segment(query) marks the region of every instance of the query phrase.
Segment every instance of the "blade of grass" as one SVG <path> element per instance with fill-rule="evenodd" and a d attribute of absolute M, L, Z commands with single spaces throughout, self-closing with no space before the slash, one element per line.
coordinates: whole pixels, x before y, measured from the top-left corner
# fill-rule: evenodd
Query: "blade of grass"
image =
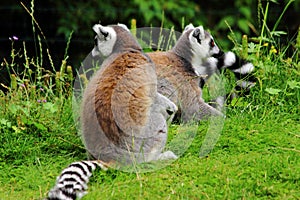
<path fill-rule="evenodd" d="M 290 4 L 294 2 L 296 0 L 290 0 L 286 5 L 283 10 L 281 14 L 277 20 L 272 30 L 273 33 L 277 28 L 279 24 L 280 23 L 283 16 L 290 5 Z"/>

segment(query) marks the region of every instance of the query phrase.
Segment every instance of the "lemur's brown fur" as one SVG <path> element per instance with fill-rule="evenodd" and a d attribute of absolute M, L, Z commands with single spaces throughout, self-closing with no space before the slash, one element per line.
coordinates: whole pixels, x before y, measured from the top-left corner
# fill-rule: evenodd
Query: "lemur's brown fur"
<path fill-rule="evenodd" d="M 103 49 L 108 53 L 110 49 L 112 51 L 102 64 L 101 68 L 94 74 L 87 86 L 83 96 L 81 117 L 82 133 L 84 143 L 89 153 L 93 158 L 100 159 L 106 162 L 122 162 L 127 163 L 148 161 L 158 159 L 166 142 L 167 136 L 167 127 L 166 120 L 169 115 L 167 110 L 174 114 L 177 106 L 168 99 L 157 92 L 157 78 L 154 64 L 148 56 L 144 54 L 136 40 L 132 37 L 129 31 L 125 30 L 118 26 L 108 27 L 99 26 L 100 31 L 94 29 L 102 41 L 99 45 L 99 51 Z M 111 43 L 114 47 L 105 49 L 107 46 L 101 44 L 109 41 L 116 41 Z M 134 161 L 131 154 L 134 154 Z M 106 30 L 108 31 L 106 39 L 106 36 Z"/>
<path fill-rule="evenodd" d="M 209 57 L 220 52 L 220 50 L 217 45 L 215 45 L 213 38 L 208 32 L 204 30 L 202 26 L 196 27 L 188 25 L 172 49 L 165 52 L 154 52 L 148 53 L 148 55 L 156 65 L 156 73 L 158 77 L 158 92 L 169 98 L 178 106 L 179 110 L 180 118 L 184 123 L 193 120 L 200 120 L 214 116 L 222 116 L 222 113 L 213 107 L 206 103 L 202 97 L 202 89 L 199 87 L 201 75 L 203 75 L 203 65 Z"/>
<path fill-rule="evenodd" d="M 156 65 L 156 71 L 158 78 L 158 91 L 164 95 L 172 101 L 178 106 L 180 114 L 181 119 L 185 122 L 192 120 L 190 119 L 201 120 L 207 118 L 213 115 L 221 115 L 221 113 L 217 110 L 205 103 L 202 97 L 202 90 L 199 86 L 200 77 L 188 69 L 184 67 L 187 64 L 171 51 L 166 52 L 155 52 L 147 53 Z"/>
<path fill-rule="evenodd" d="M 119 93 L 119 101 L 124 98 L 128 98 L 126 92 L 131 94 L 129 102 L 129 116 L 124 120 L 131 124 L 133 123 L 127 120 L 132 119 L 136 125 L 144 126 L 147 120 L 149 109 L 152 101 L 150 92 L 156 91 L 149 85 L 142 85 L 142 83 L 149 77 L 142 68 L 149 63 L 148 59 L 143 55 L 139 53 L 126 53 L 116 57 L 115 61 L 112 62 L 109 67 L 104 70 L 99 76 L 98 83 L 95 95 L 95 107 L 98 120 L 106 136 L 115 143 L 119 143 L 120 136 L 125 134 L 117 125 L 114 118 L 111 107 L 117 105 L 112 105 L 112 93 Z M 126 83 L 123 87 L 116 91 L 116 87 L 119 81 L 123 79 L 124 77 L 130 70 L 139 68 L 141 70 L 135 70 L 136 73 L 134 78 L 128 78 Z M 137 89 L 131 87 L 135 85 L 141 85 L 141 87 Z"/>

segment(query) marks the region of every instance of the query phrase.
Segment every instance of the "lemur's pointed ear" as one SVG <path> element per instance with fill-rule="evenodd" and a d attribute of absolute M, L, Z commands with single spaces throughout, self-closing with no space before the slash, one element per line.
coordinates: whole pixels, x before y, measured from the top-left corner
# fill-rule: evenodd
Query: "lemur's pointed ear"
<path fill-rule="evenodd" d="M 98 35 L 103 35 L 105 38 L 109 35 L 108 30 L 107 32 L 103 26 L 99 24 L 95 24 L 93 27 L 93 29 L 96 33 Z"/>
<path fill-rule="evenodd" d="M 201 36 L 200 34 L 201 39 L 205 39 L 205 32 L 203 26 L 199 26 L 200 32 Z"/>
<path fill-rule="evenodd" d="M 204 26 L 200 26 L 196 27 L 192 34 L 192 36 L 196 38 L 199 43 L 201 43 L 201 40 L 205 39 L 205 33 L 203 27 Z"/>
<path fill-rule="evenodd" d="M 201 31 L 197 28 L 193 31 L 193 35 L 192 33 L 193 37 L 198 38 L 199 38 L 200 32 Z"/>
<path fill-rule="evenodd" d="M 197 27 L 196 27 L 193 33 L 193 36 L 198 38 L 202 40 L 203 39 L 205 39 L 205 33 L 203 27 L 204 26 L 199 26 Z"/>
<path fill-rule="evenodd" d="M 190 23 L 190 24 L 185 27 L 183 32 L 185 32 L 186 31 L 194 28 L 193 24 Z"/>
<path fill-rule="evenodd" d="M 121 23 L 118 23 L 117 25 L 128 31 L 130 31 L 126 25 Z"/>

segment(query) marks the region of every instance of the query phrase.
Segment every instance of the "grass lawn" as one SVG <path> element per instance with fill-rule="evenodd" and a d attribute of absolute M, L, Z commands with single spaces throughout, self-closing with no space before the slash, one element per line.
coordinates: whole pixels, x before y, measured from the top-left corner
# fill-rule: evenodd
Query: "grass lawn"
<path fill-rule="evenodd" d="M 221 137 L 209 157 L 199 159 L 198 155 L 204 133 L 207 127 L 207 123 L 200 124 L 201 131 L 197 135 L 192 144 L 182 157 L 165 168 L 150 173 L 130 173 L 114 170 L 104 172 L 96 171 L 90 182 L 89 194 L 83 199 L 124 199 L 259 199 L 300 199 L 300 134 L 299 113 L 275 113 L 269 116 L 253 116 L 247 112 L 240 113 L 236 111 L 228 111 L 227 117 Z M 85 159 L 85 151 L 78 147 L 83 146 L 75 133 L 74 127 L 66 125 L 60 132 L 54 130 L 45 136 L 27 135 L 19 134 L 19 136 L 6 132 L 6 142 L 2 136 L 2 151 L 8 152 L 5 158 L 1 160 L 0 199 L 38 199 L 44 197 L 49 189 L 53 186 L 56 177 L 64 167 L 73 161 Z"/>

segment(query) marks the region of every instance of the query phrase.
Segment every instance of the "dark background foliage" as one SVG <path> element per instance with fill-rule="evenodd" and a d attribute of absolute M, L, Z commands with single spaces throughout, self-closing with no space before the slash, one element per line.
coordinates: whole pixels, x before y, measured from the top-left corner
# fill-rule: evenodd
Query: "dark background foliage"
<path fill-rule="evenodd" d="M 70 0 L 38 0 L 34 2 L 34 15 L 47 39 L 46 41 L 42 40 L 44 45 L 48 47 L 53 58 L 55 66 L 59 66 L 64 55 L 67 39 L 72 31 L 74 32 L 70 43 L 68 62 L 74 66 L 79 66 L 83 58 L 89 53 L 93 46 L 93 35 L 92 26 L 100 21 L 103 25 L 112 24 L 120 22 L 129 25 L 132 18 L 137 19 L 137 27 L 145 27 L 149 26 L 160 27 L 163 23 L 163 27 L 168 28 L 174 26 L 175 30 L 182 31 L 183 26 L 192 23 L 195 25 L 202 25 L 211 31 L 221 47 L 227 50 L 233 47 L 233 43 L 227 38 L 230 32 L 226 21 L 234 32 L 239 43 L 243 34 L 255 37 L 259 36 L 261 25 L 258 21 L 258 2 L 253 0 L 232 0 L 222 1 L 218 0 L 202 1 L 186 1 L 174 0 L 170 1 L 158 0 L 147 1 L 141 0 L 126 1 L 112 0 L 68 1 Z M 38 55 L 37 38 L 33 33 L 31 17 L 24 9 L 19 1 L 1 1 L 0 6 L 0 18 L 2 27 L 0 34 L 0 56 L 1 62 L 4 58 L 9 59 L 11 47 L 11 42 L 8 38 L 14 35 L 20 38 L 14 43 L 14 47 L 21 50 L 23 47 L 22 41 L 26 41 L 27 54 L 31 57 Z M 286 43 L 296 34 L 300 21 L 300 1 L 295 1 L 288 9 L 277 29 L 287 32 L 287 35 L 280 41 Z M 273 2 L 270 3 L 268 25 L 272 27 L 283 10 L 288 0 L 278 0 L 277 3 Z M 26 7 L 30 9 L 31 1 L 25 0 L 23 2 Z M 267 1 L 262 1 L 263 8 Z M 36 33 L 40 32 L 36 29 Z M 0 68 L 1 72 L 4 70 Z"/>

